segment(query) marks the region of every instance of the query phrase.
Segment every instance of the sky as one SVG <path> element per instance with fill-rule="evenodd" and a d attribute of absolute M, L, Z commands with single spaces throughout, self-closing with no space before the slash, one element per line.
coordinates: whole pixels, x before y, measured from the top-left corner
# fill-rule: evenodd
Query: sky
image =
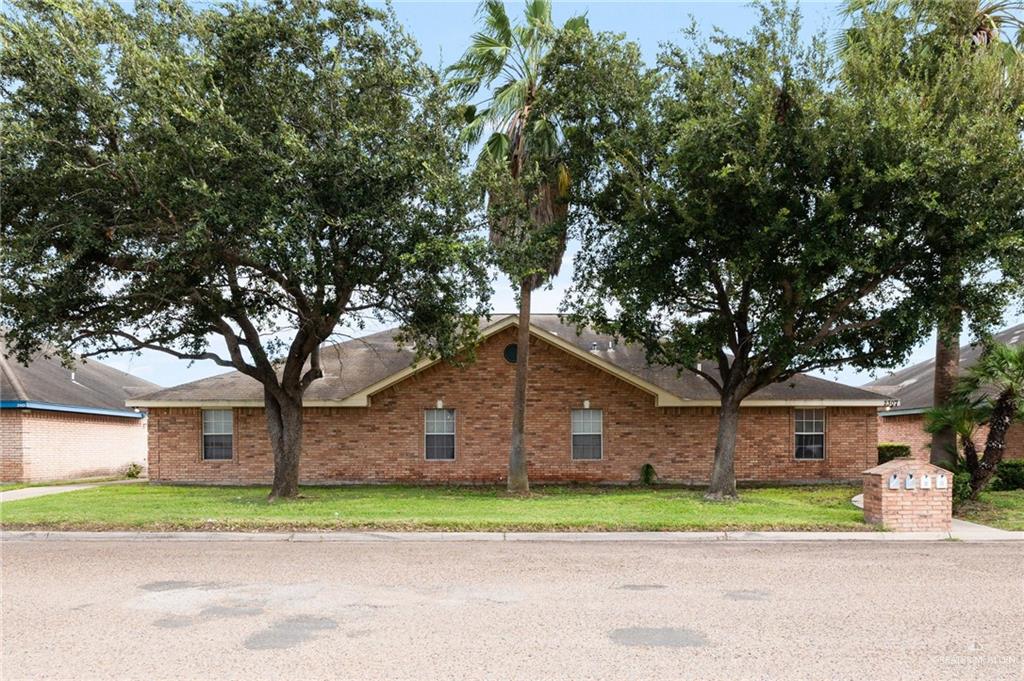
<path fill-rule="evenodd" d="M 619 32 L 640 45 L 645 60 L 652 64 L 662 43 L 681 41 L 681 30 L 689 25 L 692 18 L 703 31 L 716 27 L 732 35 L 744 35 L 757 20 L 757 11 L 746 0 L 633 2 L 615 1 L 554 1 L 554 20 L 560 24 L 572 16 L 585 13 L 593 30 Z M 430 65 L 441 68 L 455 61 L 464 51 L 475 28 L 476 0 L 465 1 L 397 0 L 392 5 L 400 21 L 421 46 L 424 60 Z M 169 386 L 228 371 L 210 361 L 186 362 L 155 351 L 145 351 L 140 356 L 128 355 L 106 357 L 103 362 L 160 385 Z M 804 18 L 803 32 L 807 40 L 820 31 L 832 36 L 841 28 L 840 1 L 804 1 L 799 4 Z M 534 292 L 533 312 L 556 312 L 573 276 L 572 261 L 579 244 L 570 242 L 562 269 L 549 288 Z M 506 277 L 495 276 L 492 308 L 496 313 L 513 312 L 516 308 L 513 290 Z M 859 385 L 890 373 L 883 370 L 873 374 L 846 369 L 818 374 L 853 385 Z M 933 337 L 919 345 L 908 363 L 915 363 L 933 357 Z M 1007 316 L 1006 325 L 1024 322 L 1024 315 L 1018 314 Z M 521 10 L 522 3 L 506 3 L 512 17 Z"/>

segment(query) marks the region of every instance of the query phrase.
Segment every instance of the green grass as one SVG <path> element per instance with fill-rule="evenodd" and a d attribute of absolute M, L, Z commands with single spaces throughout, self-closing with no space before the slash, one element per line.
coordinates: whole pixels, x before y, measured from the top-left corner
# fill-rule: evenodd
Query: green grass
<path fill-rule="evenodd" d="M 766 488 L 742 490 L 738 502 L 716 503 L 704 502 L 700 491 L 673 488 L 647 489 L 635 488 L 539 487 L 528 498 L 510 497 L 498 488 L 377 486 L 302 488 L 303 499 L 267 504 L 268 488 L 139 485 L 103 487 L 2 504 L 0 518 L 7 529 L 270 530 L 364 528 L 406 530 L 794 530 L 868 530 L 860 511 L 849 503 L 858 488 L 841 486 Z"/>
<path fill-rule="evenodd" d="M 1024 490 L 1014 490 L 1012 491 L 989 491 L 981 493 L 978 502 L 969 503 L 959 510 L 958 517 L 968 521 L 1008 530 L 1024 531 Z"/>
<path fill-rule="evenodd" d="M 58 486 L 88 483 L 106 482 L 127 479 L 123 476 L 101 476 L 103 477 L 82 478 L 80 479 L 34 482 L 0 483 L 0 492 L 32 487 Z"/>

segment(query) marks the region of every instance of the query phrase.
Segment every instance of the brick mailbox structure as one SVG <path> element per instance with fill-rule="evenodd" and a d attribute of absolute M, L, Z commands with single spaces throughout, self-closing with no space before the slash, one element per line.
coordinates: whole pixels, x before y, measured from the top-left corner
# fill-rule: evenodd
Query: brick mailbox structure
<path fill-rule="evenodd" d="M 892 460 L 863 472 L 863 497 L 865 522 L 879 524 L 889 530 L 914 532 L 935 531 L 947 532 L 951 530 L 953 473 L 932 464 L 904 458 Z"/>

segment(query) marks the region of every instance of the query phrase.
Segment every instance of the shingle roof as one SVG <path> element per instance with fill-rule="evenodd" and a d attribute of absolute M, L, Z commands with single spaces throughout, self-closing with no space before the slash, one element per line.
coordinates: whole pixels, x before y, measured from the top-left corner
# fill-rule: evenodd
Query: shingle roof
<path fill-rule="evenodd" d="M 80 360 L 70 369 L 63 366 L 51 348 L 46 348 L 25 367 L 14 358 L 2 336 L 0 336 L 0 401 L 20 405 L 26 403 L 43 408 L 51 406 L 122 412 L 126 415 L 135 415 L 134 411 L 126 407 L 125 402 L 129 398 L 158 389 L 158 385 L 93 360 Z"/>
<path fill-rule="evenodd" d="M 306 405 L 340 402 L 381 384 L 412 366 L 414 354 L 410 349 L 399 347 L 394 338 L 394 330 L 388 330 L 322 348 L 324 377 L 311 385 L 304 397 Z M 600 364 L 606 363 L 640 382 L 652 385 L 683 401 L 717 403 L 718 395 L 707 382 L 690 372 L 679 373 L 673 368 L 652 366 L 647 363 L 642 347 L 620 343 L 610 350 L 613 337 L 585 329 L 579 333 L 556 314 L 533 314 L 530 325 L 541 332 L 567 342 Z M 157 406 L 166 403 L 244 403 L 263 404 L 263 390 L 258 382 L 238 372 L 230 372 L 146 394 L 135 399 L 132 404 Z M 751 396 L 750 400 L 874 401 L 881 405 L 883 397 L 877 393 L 814 377 L 799 375 L 785 382 L 767 387 Z M 499 315 L 484 323 L 483 333 L 507 326 L 515 321 L 515 315 Z"/>
<path fill-rule="evenodd" d="M 899 407 L 891 413 L 902 413 L 927 409 L 933 407 L 934 358 L 897 371 L 890 375 L 867 384 L 865 388 L 876 390 L 900 401 Z M 994 335 L 994 341 L 1011 345 L 1018 345 L 1024 342 L 1024 324 L 1019 324 Z M 960 365 L 961 371 L 973 365 L 979 358 L 983 348 L 979 343 L 960 347 Z"/>

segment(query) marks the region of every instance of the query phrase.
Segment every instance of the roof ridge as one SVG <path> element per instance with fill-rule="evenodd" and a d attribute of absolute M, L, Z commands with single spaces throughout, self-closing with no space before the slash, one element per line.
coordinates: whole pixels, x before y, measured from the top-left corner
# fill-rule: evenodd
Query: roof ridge
<path fill-rule="evenodd" d="M 25 401 L 28 399 L 24 387 L 14 371 L 10 367 L 6 355 L 0 351 L 0 371 L 6 376 L 13 387 L 18 401 Z"/>

